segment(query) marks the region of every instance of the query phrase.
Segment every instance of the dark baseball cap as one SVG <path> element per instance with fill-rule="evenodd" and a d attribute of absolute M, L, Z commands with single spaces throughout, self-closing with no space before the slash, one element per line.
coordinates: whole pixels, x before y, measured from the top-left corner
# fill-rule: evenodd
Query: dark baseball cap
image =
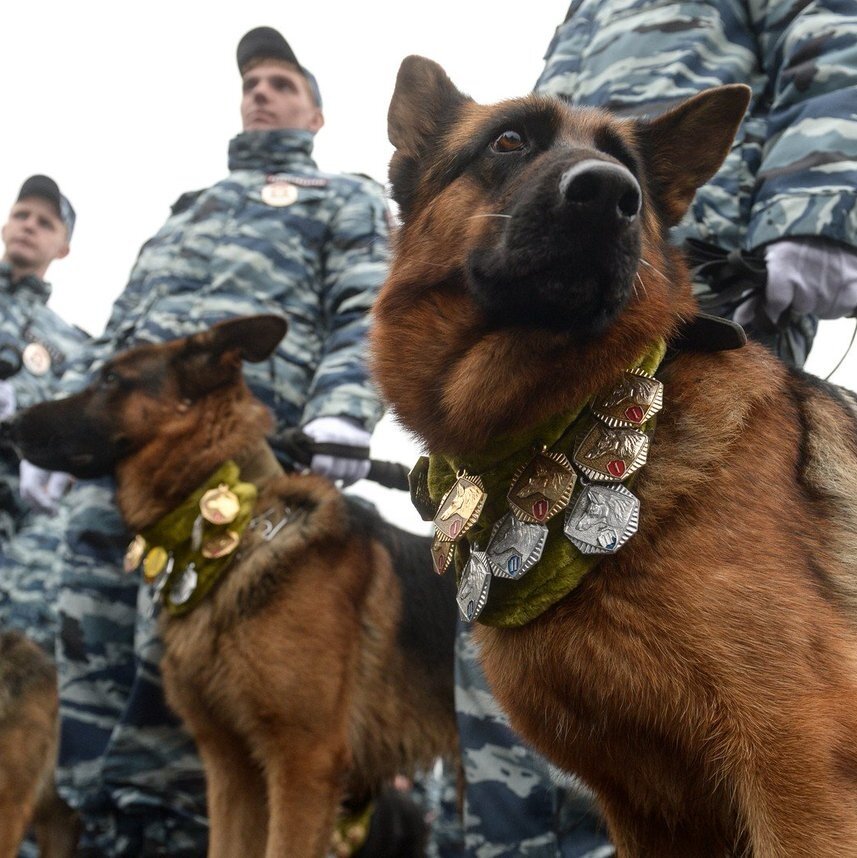
<path fill-rule="evenodd" d="M 71 239 L 76 218 L 75 212 L 69 201 L 61 192 L 56 182 L 48 176 L 42 175 L 34 175 L 25 180 L 19 193 L 17 200 L 33 197 L 40 197 L 52 203 L 56 209 L 58 215 L 66 227 L 69 241 Z"/>
<path fill-rule="evenodd" d="M 243 75 L 245 67 L 252 59 L 274 59 L 286 61 L 296 66 L 308 82 L 313 97 L 318 107 L 323 107 L 318 85 L 314 76 L 304 67 L 300 64 L 293 50 L 286 40 L 276 29 L 264 26 L 255 28 L 246 33 L 239 42 L 236 53 L 239 72 Z"/>

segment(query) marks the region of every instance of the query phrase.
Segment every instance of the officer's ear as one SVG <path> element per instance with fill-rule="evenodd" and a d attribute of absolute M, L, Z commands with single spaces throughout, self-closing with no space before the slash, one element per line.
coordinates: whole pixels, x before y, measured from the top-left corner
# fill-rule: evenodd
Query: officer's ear
<path fill-rule="evenodd" d="M 65 258 L 69 254 L 70 250 L 70 245 L 67 241 L 57 253 L 54 257 L 54 261 Z"/>

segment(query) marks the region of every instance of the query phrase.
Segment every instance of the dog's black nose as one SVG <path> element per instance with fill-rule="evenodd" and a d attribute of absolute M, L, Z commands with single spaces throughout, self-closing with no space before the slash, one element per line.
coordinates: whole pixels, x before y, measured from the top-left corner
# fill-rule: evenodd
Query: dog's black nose
<path fill-rule="evenodd" d="M 564 172 L 560 178 L 559 189 L 564 200 L 577 208 L 588 212 L 615 217 L 621 222 L 628 223 L 634 220 L 639 213 L 641 205 L 641 192 L 638 182 L 628 169 L 618 164 L 590 158 L 577 163 Z"/>

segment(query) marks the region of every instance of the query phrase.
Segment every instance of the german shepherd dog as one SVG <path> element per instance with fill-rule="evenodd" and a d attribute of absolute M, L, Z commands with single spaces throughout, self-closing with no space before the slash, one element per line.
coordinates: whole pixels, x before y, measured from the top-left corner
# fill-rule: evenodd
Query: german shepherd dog
<path fill-rule="evenodd" d="M 78 825 L 75 814 L 61 801 L 54 789 L 54 768 L 56 760 L 58 733 L 58 701 L 56 672 L 54 666 L 38 646 L 16 631 L 2 631 L 0 635 L 0 858 L 14 858 L 29 827 L 33 827 L 41 858 L 72 858 L 77 841 Z"/>
<path fill-rule="evenodd" d="M 460 92 L 436 63 L 411 56 L 401 66 L 389 111 L 390 181 L 403 218 L 391 271 L 376 306 L 372 349 L 376 379 L 398 417 L 432 452 L 424 490 L 438 511 L 437 525 L 450 518 L 449 485 L 470 491 L 479 476 L 488 499 L 470 504 L 459 523 L 459 541 L 439 532 L 437 547 L 453 541 L 462 612 L 480 619 L 477 636 L 488 681 L 516 729 L 556 766 L 579 775 L 596 792 L 621 858 L 857 856 L 857 430 L 854 395 L 783 366 L 758 345 L 712 352 L 700 332 L 687 266 L 666 235 L 727 154 L 750 95 L 738 84 L 705 91 L 652 120 L 622 119 L 535 95 L 484 107 Z M 489 521 L 526 495 L 521 477 L 507 476 L 539 456 L 577 484 L 561 515 L 550 518 L 543 556 L 518 580 L 492 562 Z M 624 386 L 641 379 L 650 392 L 621 411 L 637 432 L 615 431 L 597 416 Z M 578 570 L 584 556 L 596 558 L 571 583 L 556 584 L 561 564 L 542 568 L 551 549 Z M 596 529 L 593 556 L 563 548 L 597 519 L 613 528 Z M 655 421 L 647 462 L 627 485 L 626 440 L 636 468 Z M 610 516 L 624 505 L 623 487 L 638 497 L 637 518 Z M 564 416 L 578 414 L 584 428 L 563 434 Z M 545 521 L 547 508 L 533 505 L 528 525 Z M 652 420 L 658 379 L 662 384 L 662 411 Z"/>
<path fill-rule="evenodd" d="M 17 418 L 10 431 L 23 456 L 40 466 L 88 477 L 115 472 L 119 510 L 132 531 L 141 531 L 163 518 L 229 459 L 240 467 L 241 481 L 255 485 L 259 497 L 229 567 L 206 597 L 185 615 L 160 614 L 165 650 L 162 667 L 166 698 L 195 738 L 206 772 L 211 857 L 311 858 L 328 854 L 339 803 L 356 812 L 378 798 L 397 773 L 410 773 L 456 751 L 452 659 L 455 618 L 455 587 L 433 581 L 425 538 L 396 529 L 316 475 L 283 473 L 265 439 L 273 424 L 269 412 L 250 392 L 242 378 L 242 362 L 267 360 L 286 331 L 286 323 L 275 315 L 232 319 L 194 336 L 164 344 L 138 346 L 107 361 L 93 385 L 68 399 L 37 405 Z M 381 844 L 354 854 L 418 855 L 419 847 L 379 835 L 374 826 L 368 836 Z"/>

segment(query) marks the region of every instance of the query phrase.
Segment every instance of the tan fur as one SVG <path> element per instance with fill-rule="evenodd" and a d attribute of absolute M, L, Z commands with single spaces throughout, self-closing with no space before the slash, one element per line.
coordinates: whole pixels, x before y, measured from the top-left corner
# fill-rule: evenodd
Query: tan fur
<path fill-rule="evenodd" d="M 557 766 L 579 774 L 597 793 L 620 858 L 827 858 L 857 855 L 857 430 L 852 399 L 789 371 L 757 344 L 735 352 L 677 354 L 658 372 L 666 390 L 648 461 L 633 488 L 641 501 L 640 530 L 616 555 L 605 557 L 567 597 L 522 628 L 477 628 L 485 674 L 514 727 Z M 391 168 L 409 202 L 391 273 L 377 304 L 373 346 L 376 376 L 399 418 L 435 452 L 458 455 L 464 462 L 497 434 L 520 431 L 592 394 L 631 365 L 644 342 L 671 335 L 693 311 L 687 270 L 675 251 L 663 244 L 664 228 L 680 218 L 696 188 L 716 169 L 747 100 L 736 87 L 701 96 L 648 126 L 556 107 L 555 148 L 571 138 L 596 153 L 599 127 L 619 136 L 644 160 L 640 172 L 644 193 L 658 194 L 659 207 L 643 202 L 641 259 L 636 284 L 618 319 L 595 338 L 512 326 L 486 330 L 464 274 L 469 251 L 502 239 L 503 224 L 486 218 L 479 233 L 463 232 L 451 247 L 435 243 L 444 219 L 460 220 L 462 201 L 476 210 L 510 211 L 521 186 L 509 180 L 503 192 L 484 186 L 477 202 L 468 172 L 442 185 L 439 166 L 484 129 L 428 60 L 407 59 L 390 108 L 391 139 L 398 148 Z M 429 110 L 452 104 L 436 123 L 456 126 L 428 144 L 394 133 L 420 93 Z M 519 169 L 531 185 L 538 179 L 539 160 L 532 158 Z M 438 278 L 430 270 L 433 255 L 451 260 Z M 510 102 L 492 109 L 506 117 Z"/>

